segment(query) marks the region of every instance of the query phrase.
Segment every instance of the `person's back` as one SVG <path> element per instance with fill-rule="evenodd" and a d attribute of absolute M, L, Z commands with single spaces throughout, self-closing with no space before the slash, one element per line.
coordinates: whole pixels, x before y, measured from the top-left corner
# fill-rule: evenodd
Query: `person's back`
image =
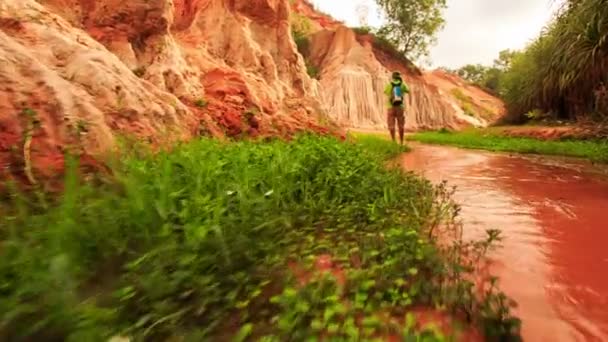
<path fill-rule="evenodd" d="M 409 93 L 409 89 L 401 77 L 400 73 L 396 71 L 392 75 L 391 81 L 385 88 L 385 95 L 387 96 L 388 100 L 387 122 L 389 131 L 391 135 L 392 140 L 395 141 L 395 122 L 398 126 L 399 134 L 401 145 L 404 141 L 404 131 L 405 123 L 404 106 L 405 102 L 404 98 L 405 94 Z"/>

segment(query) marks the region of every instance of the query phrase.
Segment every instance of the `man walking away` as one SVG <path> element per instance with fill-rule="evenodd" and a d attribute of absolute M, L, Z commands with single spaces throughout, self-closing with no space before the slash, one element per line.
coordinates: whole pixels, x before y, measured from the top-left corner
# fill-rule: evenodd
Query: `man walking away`
<path fill-rule="evenodd" d="M 387 121 L 392 140 L 395 142 L 395 120 L 398 126 L 401 145 L 404 143 L 404 128 L 405 124 L 404 107 L 404 98 L 405 94 L 409 93 L 409 89 L 403 80 L 399 72 L 393 72 L 391 81 L 385 88 L 385 93 L 388 98 L 388 104 Z"/>

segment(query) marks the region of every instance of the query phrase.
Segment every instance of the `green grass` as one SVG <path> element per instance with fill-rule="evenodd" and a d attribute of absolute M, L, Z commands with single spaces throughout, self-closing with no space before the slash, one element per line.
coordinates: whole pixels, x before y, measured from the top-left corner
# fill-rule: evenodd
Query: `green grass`
<path fill-rule="evenodd" d="M 518 153 L 566 156 L 583 158 L 598 162 L 608 163 L 608 141 L 591 141 L 559 140 L 553 141 L 528 138 L 512 137 L 502 136 L 495 132 L 483 130 L 469 130 L 461 132 L 424 132 L 415 134 L 408 136 L 408 140 L 434 144 L 451 145 L 464 148 L 479 149 L 494 151 L 516 152 Z"/>
<path fill-rule="evenodd" d="M 393 335 L 415 340 L 442 341 L 447 339 L 435 328 L 419 325 L 410 307 L 444 307 L 448 313 L 468 318 L 491 338 L 517 336 L 519 321 L 510 315 L 506 298 L 494 288 L 479 298 L 470 280 L 475 270 L 472 255 L 481 255 L 498 236 L 490 230 L 487 241 L 439 247 L 436 239 L 440 229 L 442 234 L 457 234 L 459 229 L 453 218 L 458 209 L 444 185 L 437 187 L 412 174 L 384 167 L 385 160 L 399 152 L 393 143 L 369 136 L 354 143 L 306 135 L 289 143 L 281 141 L 228 143 L 205 139 L 178 146 L 171 151 L 153 154 L 136 151 L 115 166 L 111 179 L 100 177 L 86 182 L 76 177 L 76 166 L 71 162 L 62 195 L 10 191 L 0 209 L 0 340 L 22 340 L 104 341 L 115 335 L 128 336 L 137 341 L 295 340 L 302 341 L 322 335 L 337 341 L 370 340 L 374 337 Z M 345 282 L 323 274 L 314 265 L 323 254 L 334 262 L 334 270 L 341 270 Z M 392 324 L 387 315 L 396 317 Z"/>
<path fill-rule="evenodd" d="M 388 135 L 381 133 L 369 133 L 351 132 L 350 137 L 365 149 L 375 155 L 390 159 L 395 157 L 402 153 L 410 151 L 409 146 L 402 146 L 396 143 L 392 143 Z"/>
<path fill-rule="evenodd" d="M 474 105 L 473 100 L 470 96 L 464 94 L 460 88 L 454 88 L 451 92 L 454 97 L 459 101 L 461 108 L 465 114 L 474 117 L 478 115 L 482 117 L 487 117 L 492 115 L 492 111 L 484 107 L 480 107 L 479 112 L 481 112 L 476 114 L 477 110 Z"/>

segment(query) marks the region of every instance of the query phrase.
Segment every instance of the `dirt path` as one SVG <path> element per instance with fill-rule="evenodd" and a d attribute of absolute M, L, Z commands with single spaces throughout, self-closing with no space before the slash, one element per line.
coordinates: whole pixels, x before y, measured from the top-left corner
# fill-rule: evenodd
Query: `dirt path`
<path fill-rule="evenodd" d="M 520 305 L 515 312 L 523 321 L 523 332 L 525 341 L 608 341 L 608 178 L 589 171 L 590 165 L 550 158 L 514 156 L 436 146 L 414 145 L 413 151 L 403 156 L 402 163 L 404 168 L 418 172 L 435 182 L 446 180 L 457 188 L 456 200 L 461 203 L 466 237 L 481 236 L 486 229 L 502 229 L 504 238 L 503 248 L 493 253 L 493 272 L 500 276 L 501 288 Z"/>

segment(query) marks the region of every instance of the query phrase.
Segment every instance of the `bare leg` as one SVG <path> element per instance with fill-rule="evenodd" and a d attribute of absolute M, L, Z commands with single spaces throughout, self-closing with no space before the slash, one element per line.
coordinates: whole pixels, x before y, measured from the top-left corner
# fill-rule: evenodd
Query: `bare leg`
<path fill-rule="evenodd" d="M 395 142 L 395 117 L 394 113 L 393 108 L 389 108 L 387 114 L 387 123 L 390 135 L 393 142 Z"/>
<path fill-rule="evenodd" d="M 404 110 L 403 108 L 399 108 L 396 112 L 396 119 L 398 126 L 400 142 L 402 146 L 404 143 L 404 131 L 405 121 Z"/>

